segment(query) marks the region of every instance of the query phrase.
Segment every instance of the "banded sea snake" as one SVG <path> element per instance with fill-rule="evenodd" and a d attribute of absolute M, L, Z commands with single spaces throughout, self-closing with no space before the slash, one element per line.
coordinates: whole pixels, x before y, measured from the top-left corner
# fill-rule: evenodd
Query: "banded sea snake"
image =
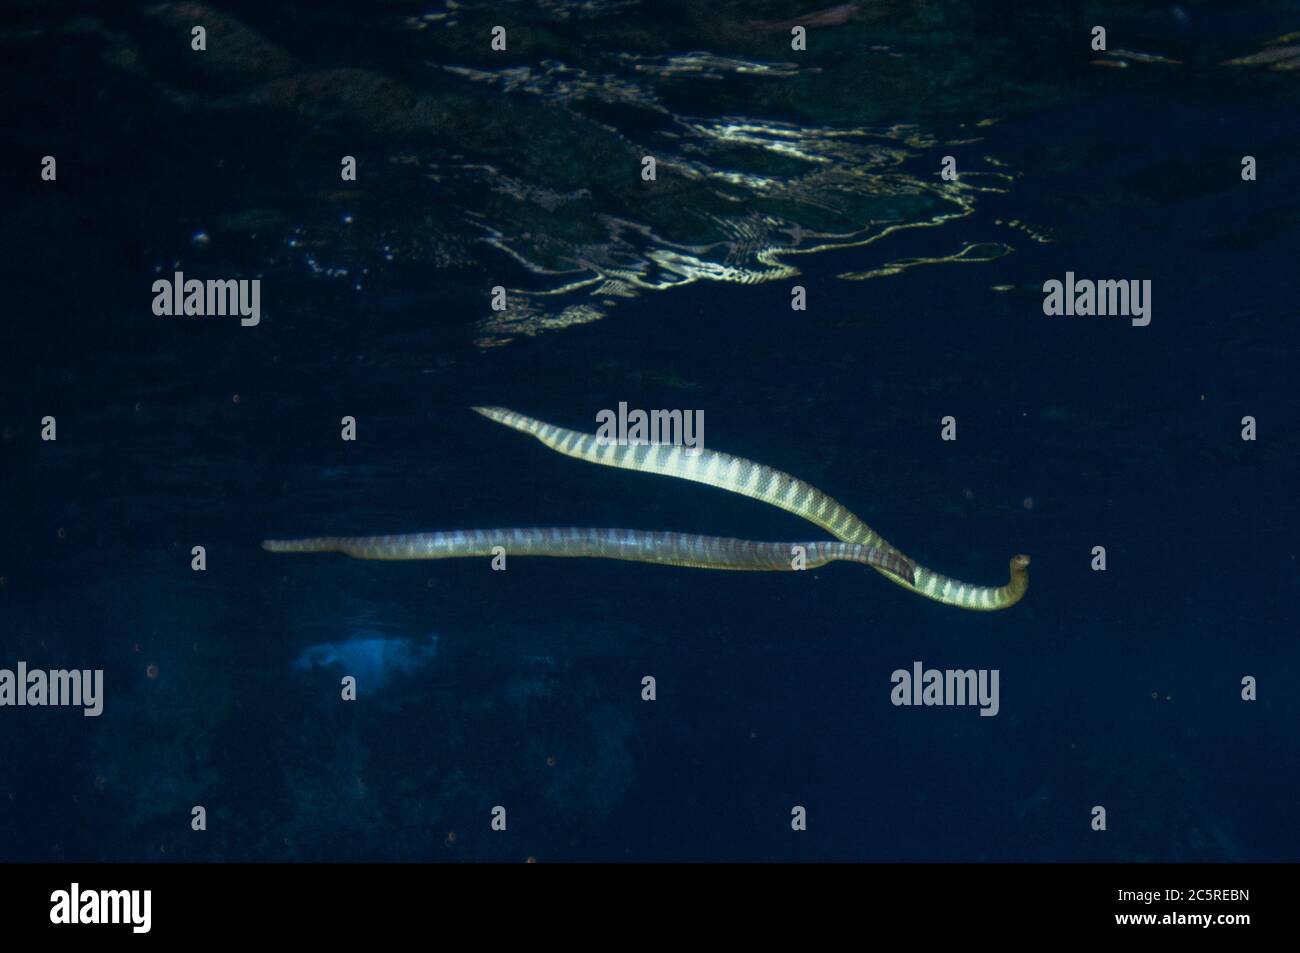
<path fill-rule="evenodd" d="M 507 554 L 609 558 L 701 568 L 766 571 L 794 570 L 793 547 L 802 547 L 804 558 L 801 568 L 814 568 L 839 559 L 867 564 L 898 584 L 938 602 L 972 610 L 998 610 L 1016 604 L 1027 590 L 1029 557 L 1020 554 L 1010 560 L 1010 581 L 1000 588 L 976 586 L 946 577 L 910 560 L 836 500 L 787 473 L 729 454 L 665 444 L 622 445 L 549 424 L 502 408 L 474 407 L 477 413 L 532 436 L 554 451 L 589 462 L 692 480 L 759 500 L 800 516 L 831 533 L 837 540 L 796 543 L 760 542 L 689 534 L 618 529 L 551 528 L 453 531 L 392 536 L 317 538 L 263 541 L 262 547 L 273 552 L 340 552 L 356 558 L 403 560 L 487 556 L 499 545 Z"/>

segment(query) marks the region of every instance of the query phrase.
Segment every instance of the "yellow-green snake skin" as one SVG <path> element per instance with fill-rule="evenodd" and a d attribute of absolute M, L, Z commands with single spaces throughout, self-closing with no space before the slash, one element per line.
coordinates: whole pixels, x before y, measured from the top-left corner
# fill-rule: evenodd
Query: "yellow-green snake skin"
<path fill-rule="evenodd" d="M 304 539 L 263 541 L 263 548 L 273 552 L 339 552 L 359 559 L 404 560 L 480 557 L 496 555 L 607 558 L 695 568 L 760 571 L 787 571 L 816 568 L 837 560 L 859 562 L 911 580 L 912 567 L 901 555 L 876 547 L 833 541 L 791 543 L 763 542 L 671 532 L 648 532 L 635 529 L 576 528 L 533 528 L 481 529 L 370 537 L 321 537 Z"/>
<path fill-rule="evenodd" d="M 604 441 L 592 435 L 564 429 L 500 407 L 474 407 L 478 414 L 533 436 L 548 447 L 566 455 L 594 463 L 691 480 L 760 500 L 799 516 L 828 531 L 841 541 L 897 554 L 912 568 L 911 580 L 877 564 L 872 566 L 892 581 L 938 602 L 971 610 L 986 611 L 1004 609 L 1018 602 L 1027 590 L 1029 557 L 1019 554 L 1010 560 L 1010 580 L 999 588 L 972 585 L 939 574 L 908 559 L 843 505 L 810 485 L 786 473 L 730 454 L 707 450 L 689 451 L 684 447 L 668 444 L 627 445 Z"/>

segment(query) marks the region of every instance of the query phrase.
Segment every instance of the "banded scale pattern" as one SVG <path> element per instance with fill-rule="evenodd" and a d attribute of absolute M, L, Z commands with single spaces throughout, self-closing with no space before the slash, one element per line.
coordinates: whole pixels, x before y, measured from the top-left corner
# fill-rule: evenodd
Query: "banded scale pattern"
<path fill-rule="evenodd" d="M 914 567 L 911 580 L 885 571 L 886 577 L 930 599 L 971 610 L 988 611 L 1006 608 L 1018 602 L 1027 590 L 1029 557 L 1018 555 L 1010 561 L 1010 581 L 1002 587 L 977 586 L 947 577 L 909 560 L 852 512 L 825 493 L 787 473 L 731 454 L 708 450 L 696 451 L 677 445 L 626 445 L 603 442 L 594 435 L 568 430 L 500 407 L 473 407 L 475 411 L 495 421 L 535 437 L 547 447 L 569 456 L 603 465 L 665 475 L 702 483 L 765 502 L 801 517 L 830 532 L 839 540 L 894 552 Z"/>
<path fill-rule="evenodd" d="M 671 476 L 720 488 L 768 503 L 806 519 L 840 539 L 870 545 L 883 543 L 882 538 L 839 502 L 809 484 L 785 472 L 728 453 L 706 450 L 692 453 L 688 448 L 669 444 L 635 446 L 602 442 L 595 436 L 558 427 L 503 408 L 474 406 L 475 411 L 493 420 L 531 435 L 550 448 L 568 456 L 604 465 Z"/>
<path fill-rule="evenodd" d="M 906 559 L 888 550 L 840 541 L 825 541 L 790 543 L 755 541 L 670 532 L 652 532 L 624 529 L 582 528 L 512 528 L 362 537 L 324 537 L 290 540 L 265 540 L 261 546 L 270 552 L 339 552 L 359 559 L 398 560 L 486 557 L 499 545 L 508 556 L 586 557 L 616 559 L 697 568 L 760 571 L 794 571 L 796 550 L 802 552 L 801 568 L 817 568 L 833 561 L 859 562 L 910 581 L 913 569 Z"/>

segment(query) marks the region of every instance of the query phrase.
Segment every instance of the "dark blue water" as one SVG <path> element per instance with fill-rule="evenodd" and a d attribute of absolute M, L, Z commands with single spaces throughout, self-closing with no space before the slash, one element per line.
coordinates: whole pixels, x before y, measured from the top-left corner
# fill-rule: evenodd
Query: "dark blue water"
<path fill-rule="evenodd" d="M 180 4 L 107 12 L 76 3 L 20 4 L 2 35 L 7 71 L 0 468 L 0 667 L 104 669 L 104 711 L 0 707 L 0 857 L 18 860 L 526 859 L 1277 860 L 1297 858 L 1297 526 L 1298 104 L 1295 2 L 1232 4 L 854 4 L 813 24 L 806 53 L 788 49 L 791 4 L 608 4 L 306 5 Z M 836 497 L 909 555 L 953 577 L 999 586 L 1014 552 L 1033 556 L 1029 595 L 1004 613 L 971 613 L 933 603 L 843 562 L 801 574 L 720 573 L 616 562 L 518 559 L 497 574 L 482 560 L 389 563 L 263 553 L 262 538 L 533 525 L 627 526 L 779 540 L 825 535 L 792 515 L 706 486 L 574 462 L 469 411 L 496 404 L 582 431 L 619 404 L 704 411 L 706 444 L 792 472 Z M 195 277 L 262 279 L 262 322 L 154 316 L 150 283 L 179 269 Z M 911 665 L 1000 671 L 1000 713 L 890 705 L 891 672 Z M 1042 284 L 1065 275 L 1152 281 L 1152 319 L 1044 316 Z M 207 54 L 188 50 L 190 23 L 211 25 Z M 487 306 L 494 284 L 511 289 L 505 319 Z M 1108 27 L 1109 54 L 1087 48 L 1095 23 Z M 494 24 L 508 24 L 508 52 L 487 49 Z M 929 261 L 866 280 L 848 278 L 911 259 Z M 657 182 L 640 181 L 641 155 L 661 158 Z M 358 181 L 339 180 L 340 156 L 358 157 Z M 942 156 L 957 157 L 959 183 L 938 179 Z M 345 673 L 359 677 L 357 701 L 339 699 Z M 39 179 L 43 155 L 58 158 L 57 181 Z M 808 311 L 790 310 L 794 284 L 807 288 Z M 342 416 L 357 418 L 358 440 L 340 440 Z M 1258 180 L 1241 180 L 1241 156 L 1257 158 Z M 206 547 L 207 570 L 191 571 L 191 547 Z M 807 808 L 808 830 L 791 831 L 793 806 Z"/>

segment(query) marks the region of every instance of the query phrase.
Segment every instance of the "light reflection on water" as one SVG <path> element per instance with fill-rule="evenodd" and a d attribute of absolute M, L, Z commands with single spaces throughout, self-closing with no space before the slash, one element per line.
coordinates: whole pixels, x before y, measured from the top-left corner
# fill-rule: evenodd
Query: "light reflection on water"
<path fill-rule="evenodd" d="M 861 249 L 907 228 L 938 228 L 971 215 L 980 199 L 1000 199 L 1012 189 L 1018 173 L 982 143 L 994 121 L 982 113 L 934 123 L 908 108 L 914 56 L 882 41 L 875 14 L 851 3 L 810 15 L 819 44 L 834 40 L 833 52 L 814 55 L 789 49 L 785 20 L 760 17 L 743 5 L 722 4 L 708 29 L 679 22 L 670 36 L 696 47 L 664 51 L 656 33 L 665 26 L 640 5 L 615 2 L 534 4 L 513 28 L 512 52 L 496 57 L 470 40 L 497 8 L 458 4 L 416 15 L 358 18 L 354 28 L 389 50 L 372 68 L 297 45 L 286 25 L 189 4 L 162 4 L 145 10 L 140 30 L 85 17 L 47 27 L 93 38 L 109 67 L 148 84 L 162 110 L 244 128 L 252 117 L 295 126 L 303 186 L 249 182 L 229 207 L 198 222 L 211 244 L 159 249 L 157 268 L 182 267 L 201 256 L 247 248 L 249 273 L 282 267 L 360 294 L 394 268 L 453 274 L 477 313 L 458 313 L 482 347 L 598 320 L 617 311 L 621 301 L 702 281 L 748 284 L 795 278 L 801 255 Z M 157 29 L 189 23 L 197 9 L 207 13 L 212 42 L 201 64 L 183 70 L 159 48 Z M 1012 251 L 989 234 L 935 239 L 920 259 L 928 263 L 986 260 Z M 323 190 L 314 148 L 332 155 L 353 140 L 367 151 L 358 181 Z M 844 276 L 886 276 L 904 266 L 872 251 L 855 251 L 845 259 Z M 943 155 L 961 155 L 958 180 L 939 177 Z M 498 284 L 508 290 L 505 310 L 491 310 L 488 290 Z M 855 95 L 837 109 L 822 105 L 848 87 Z M 643 159 L 655 158 L 655 180 L 642 179 Z M 621 15 L 643 17 L 620 32 Z M 729 49 L 699 49 L 712 38 Z"/>

